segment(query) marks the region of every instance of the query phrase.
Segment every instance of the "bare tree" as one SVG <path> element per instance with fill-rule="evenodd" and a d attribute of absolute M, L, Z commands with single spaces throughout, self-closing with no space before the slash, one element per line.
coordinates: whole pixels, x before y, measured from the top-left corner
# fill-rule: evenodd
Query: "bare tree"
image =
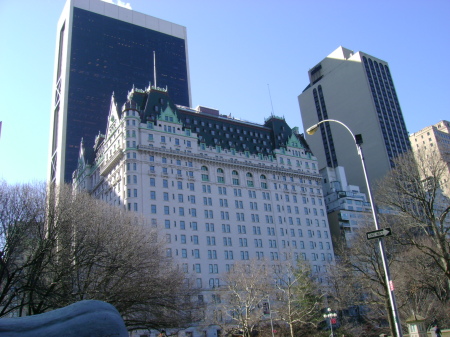
<path fill-rule="evenodd" d="M 447 299 L 447 284 L 445 276 L 439 270 L 439 269 L 431 258 L 413 247 L 403 247 L 408 249 L 403 249 L 399 254 L 397 268 L 397 276 L 395 282 L 399 300 L 402 304 L 402 313 L 404 317 L 408 317 L 413 313 L 419 314 L 427 319 L 429 324 L 436 320 L 443 324 L 450 324 L 449 312 Z"/>
<path fill-rule="evenodd" d="M 401 244 L 411 246 L 432 259 L 437 267 L 447 279 L 447 300 L 450 293 L 450 242 L 449 238 L 450 224 L 448 215 L 450 211 L 450 201 L 449 196 L 443 193 L 443 188 L 450 184 L 445 179 L 448 174 L 448 168 L 446 164 L 434 151 L 422 151 L 415 154 L 408 153 L 397 158 L 395 162 L 395 168 L 391 170 L 381 182 L 377 189 L 377 200 L 378 205 L 392 211 L 384 216 L 384 221 L 389 223 L 401 235 L 397 235 Z"/>
<path fill-rule="evenodd" d="M 36 280 L 49 262 L 47 253 L 50 248 L 45 240 L 43 225 L 45 217 L 45 204 L 46 198 L 45 185 L 38 183 L 10 186 L 4 181 L 0 181 L 0 316 L 8 315 L 13 312 L 21 314 L 23 309 L 26 305 L 24 297 L 31 287 L 40 286 Z M 31 273 L 36 275 L 32 277 L 28 277 Z"/>
<path fill-rule="evenodd" d="M 74 194 L 69 186 L 62 186 L 57 189 L 46 190 L 44 186 L 9 186 L 2 184 L 2 200 L 11 200 L 11 195 L 21 203 L 2 203 L 2 240 L 8 259 L 3 255 L 0 268 L 2 300 L 2 315 L 13 311 L 19 315 L 37 314 L 84 299 L 96 299 L 112 303 L 123 316 L 129 329 L 181 327 L 195 321 L 196 305 L 190 299 L 198 292 L 191 288 L 184 275 L 164 254 L 164 243 L 158 236 L 158 232 L 135 214 L 112 207 L 83 193 Z M 28 217 L 22 216 L 23 209 L 30 209 Z M 33 192 L 40 197 L 35 200 L 29 197 Z"/>
<path fill-rule="evenodd" d="M 251 260 L 251 261 L 236 263 L 230 271 L 223 276 L 223 280 L 225 284 L 224 297 L 225 297 L 220 306 L 223 313 L 225 322 L 221 324 L 227 332 L 236 332 L 241 331 L 244 337 L 250 337 L 264 320 L 262 307 L 264 302 L 266 302 L 271 291 L 273 291 L 273 285 L 269 283 L 272 280 L 269 268 L 266 265 L 265 261 Z"/>
<path fill-rule="evenodd" d="M 321 310 L 323 302 L 322 299 L 323 295 L 319 291 L 318 287 L 312 275 L 310 266 L 307 262 L 299 260 L 296 264 L 293 260 L 287 260 L 280 264 L 274 266 L 274 273 L 276 288 L 276 300 L 272 306 L 273 309 L 276 313 L 276 319 L 289 325 L 289 332 L 291 337 L 298 336 L 302 336 L 299 330 L 303 328 L 316 328 L 318 322 L 322 319 Z M 306 333 L 310 337 L 310 330 Z"/>
<path fill-rule="evenodd" d="M 331 294 L 340 310 L 344 310 L 352 306 L 356 306 L 361 309 L 360 315 L 365 323 L 374 327 L 383 326 L 387 320 L 391 328 L 392 337 L 396 335 L 390 312 L 390 304 L 388 290 L 384 275 L 384 269 L 378 246 L 375 240 L 367 241 L 365 233 L 373 228 L 371 227 L 363 227 L 353 235 L 348 247 L 342 246 L 338 248 L 339 261 L 336 266 L 332 268 L 331 278 Z M 398 253 L 399 249 L 392 240 L 385 240 L 386 249 L 389 253 L 388 261 L 392 276 L 396 280 L 398 269 L 394 269 L 399 257 Z"/>

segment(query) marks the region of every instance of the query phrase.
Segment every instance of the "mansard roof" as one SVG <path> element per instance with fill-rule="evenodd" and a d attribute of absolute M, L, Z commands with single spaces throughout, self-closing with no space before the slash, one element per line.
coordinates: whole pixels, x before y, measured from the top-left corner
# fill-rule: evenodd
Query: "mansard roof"
<path fill-rule="evenodd" d="M 275 149 L 284 148 L 290 146 L 302 149 L 306 152 L 311 152 L 303 136 L 298 133 L 298 128 L 291 129 L 283 117 L 271 116 L 266 119 L 264 124 L 258 124 L 219 114 L 218 110 L 202 107 L 194 109 L 176 105 L 170 99 L 166 89 L 150 87 L 145 90 L 133 89 L 129 92 L 127 102 L 122 106 L 122 111 L 132 109 L 138 111 L 142 122 L 146 123 L 150 122 L 157 124 L 159 120 L 165 120 L 182 125 L 182 129 L 189 129 L 197 134 L 199 143 L 204 143 L 208 147 L 214 147 L 219 146 L 223 149 L 234 149 L 239 152 L 247 151 L 251 154 L 273 155 Z"/>

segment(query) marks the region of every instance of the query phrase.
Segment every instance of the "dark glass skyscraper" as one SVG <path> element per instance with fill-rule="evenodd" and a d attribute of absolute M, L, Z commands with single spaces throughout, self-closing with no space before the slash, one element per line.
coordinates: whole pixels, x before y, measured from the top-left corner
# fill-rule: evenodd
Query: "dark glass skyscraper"
<path fill-rule="evenodd" d="M 186 31 L 184 27 L 105 2 L 98 0 L 69 0 L 66 4 L 58 24 L 58 31 L 55 61 L 55 69 L 50 148 L 49 180 L 58 183 L 71 181 L 72 172 L 76 169 L 80 141 L 82 137 L 87 147 L 91 147 L 96 134 L 105 130 L 111 97 L 113 93 L 118 97 L 125 97 L 130 87 L 146 87 L 151 82 L 159 87 L 167 88 L 175 104 L 190 106 L 189 76 Z"/>

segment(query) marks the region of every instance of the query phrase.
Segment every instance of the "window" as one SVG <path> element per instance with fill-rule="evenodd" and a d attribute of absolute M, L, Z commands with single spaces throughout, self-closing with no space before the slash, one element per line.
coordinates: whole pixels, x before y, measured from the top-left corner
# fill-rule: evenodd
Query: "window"
<path fill-rule="evenodd" d="M 200 253 L 199 249 L 195 249 L 194 248 L 193 253 L 194 258 L 199 259 L 200 257 Z"/>
<path fill-rule="evenodd" d="M 225 250 L 224 253 L 226 261 L 227 260 L 233 260 L 233 251 L 229 250 Z"/>
<path fill-rule="evenodd" d="M 241 260 L 249 260 L 249 252 L 247 251 L 242 251 L 240 252 L 241 258 Z"/>
<path fill-rule="evenodd" d="M 239 246 L 242 247 L 247 247 L 247 239 L 245 238 L 239 238 Z"/>
<path fill-rule="evenodd" d="M 261 235 L 261 228 L 258 226 L 253 226 L 253 234 L 256 235 Z"/>
<path fill-rule="evenodd" d="M 226 246 L 232 246 L 232 242 L 231 237 L 224 237 L 223 240 L 223 245 Z"/>
<path fill-rule="evenodd" d="M 239 183 L 238 172 L 235 170 L 233 170 L 232 173 L 232 178 L 233 176 L 232 181 L 233 185 L 239 185 Z"/>
<path fill-rule="evenodd" d="M 253 175 L 249 172 L 246 173 L 247 182 L 247 186 L 250 187 L 254 187 L 253 179 Z"/>
<path fill-rule="evenodd" d="M 217 259 L 217 251 L 215 250 L 208 250 L 208 259 Z"/>

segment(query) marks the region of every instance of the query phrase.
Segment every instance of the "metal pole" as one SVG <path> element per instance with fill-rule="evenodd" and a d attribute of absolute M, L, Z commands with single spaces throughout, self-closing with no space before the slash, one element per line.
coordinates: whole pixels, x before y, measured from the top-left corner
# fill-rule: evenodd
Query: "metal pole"
<path fill-rule="evenodd" d="M 329 322 L 331 331 L 331 335 L 329 336 L 334 337 L 333 329 L 332 320 L 331 322 L 331 317 L 329 317 Z"/>
<path fill-rule="evenodd" d="M 267 296 L 268 300 L 268 306 L 270 318 L 271 328 L 272 337 L 274 337 L 274 333 L 273 322 L 271 309 L 270 302 L 270 295 Z"/>
<path fill-rule="evenodd" d="M 379 238 L 379 248 L 382 260 L 385 273 L 386 289 L 388 293 L 391 306 L 395 329 L 398 337 L 402 337 L 403 335 L 397 307 L 396 302 L 394 291 L 394 286 L 393 282 L 391 278 L 389 267 L 386 256 L 384 243 L 383 238 Z M 366 167 L 361 145 L 357 143 L 358 153 L 361 159 L 363 169 L 368 191 L 369 201 L 370 202 L 376 230 L 380 229 L 378 222 L 378 218 L 375 206 L 373 201 L 371 188 L 370 186 L 369 179 L 367 174 Z"/>
<path fill-rule="evenodd" d="M 379 248 L 382 261 L 384 269 L 386 286 L 389 297 L 391 308 L 392 315 L 394 320 L 393 324 L 394 324 L 397 335 L 397 337 L 403 337 L 398 311 L 395 298 L 394 289 L 394 285 L 390 275 L 389 268 L 386 257 L 384 243 L 382 237 L 379 240 Z M 361 145 L 362 142 L 358 142 L 355 136 L 348 126 L 341 122 L 337 120 L 331 119 L 325 119 L 307 129 L 307 133 L 311 135 L 316 132 L 320 124 L 327 122 L 335 122 L 344 126 L 347 130 L 352 136 L 355 142 L 361 161 L 368 192 L 369 201 L 371 205 L 372 210 L 372 214 L 376 230 L 380 229 L 378 222 L 377 212 L 373 201 L 371 189 L 369 179 L 367 174 L 366 167 Z"/>

